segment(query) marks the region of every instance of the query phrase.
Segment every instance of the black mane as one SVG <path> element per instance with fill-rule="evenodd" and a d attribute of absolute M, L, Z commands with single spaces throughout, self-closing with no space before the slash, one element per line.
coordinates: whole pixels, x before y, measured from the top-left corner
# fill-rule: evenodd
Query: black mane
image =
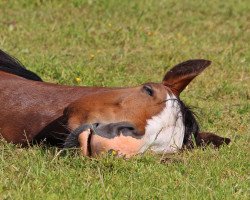
<path fill-rule="evenodd" d="M 182 114 L 183 119 L 183 123 L 185 127 L 184 138 L 183 144 L 184 148 L 192 148 L 194 147 L 193 138 L 196 139 L 200 129 L 199 130 L 199 125 L 195 117 L 195 115 L 191 109 L 187 106 L 179 99 L 178 100 L 180 107 L 180 111 Z"/>
<path fill-rule="evenodd" d="M 37 81 L 42 81 L 42 80 L 39 76 L 32 72 L 28 70 L 23 66 L 19 60 L 9 55 L 5 52 L 1 50 L 0 51 L 0 71 L 2 71 L 16 75 L 30 80 Z"/>

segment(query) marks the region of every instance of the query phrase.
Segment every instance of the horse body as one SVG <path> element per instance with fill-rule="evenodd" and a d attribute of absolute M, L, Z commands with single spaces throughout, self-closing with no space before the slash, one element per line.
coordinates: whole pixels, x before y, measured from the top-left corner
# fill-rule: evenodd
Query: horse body
<path fill-rule="evenodd" d="M 81 87 L 60 85 L 42 82 L 41 78 L 32 72 L 26 69 L 19 61 L 0 50 L 0 98 L 1 102 L 0 113 L 0 132 L 3 138 L 12 143 L 25 145 L 30 142 L 38 142 L 45 139 L 49 144 L 58 145 L 62 144 L 66 147 L 80 146 L 84 155 L 97 155 L 110 149 L 114 149 L 125 155 L 132 155 L 144 152 L 149 148 L 156 152 L 175 152 L 190 143 L 191 136 L 194 135 L 197 140 L 197 144 L 205 142 L 207 143 L 211 142 L 219 146 L 225 141 L 224 138 L 212 134 L 203 134 L 199 132 L 199 126 L 192 113 L 179 98 L 179 95 L 189 83 L 194 78 L 210 65 L 210 61 L 204 60 L 190 60 L 179 64 L 172 68 L 165 76 L 161 83 L 147 83 L 134 87 L 111 88 L 103 87 Z"/>

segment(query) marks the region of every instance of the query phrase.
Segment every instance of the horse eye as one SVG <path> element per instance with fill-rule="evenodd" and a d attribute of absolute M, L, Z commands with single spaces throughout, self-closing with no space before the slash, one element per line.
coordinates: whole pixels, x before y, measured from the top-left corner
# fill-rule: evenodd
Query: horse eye
<path fill-rule="evenodd" d="M 150 96 L 153 96 L 154 92 L 152 88 L 150 87 L 152 86 L 144 85 L 143 88 L 146 93 Z"/>

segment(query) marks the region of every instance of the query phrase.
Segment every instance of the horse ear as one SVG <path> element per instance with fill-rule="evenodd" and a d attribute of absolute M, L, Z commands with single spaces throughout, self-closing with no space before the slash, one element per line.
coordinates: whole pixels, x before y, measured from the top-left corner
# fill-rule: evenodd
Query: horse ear
<path fill-rule="evenodd" d="M 193 60 L 188 60 L 179 64 L 175 66 L 169 71 L 166 74 L 162 82 L 165 86 L 169 87 L 173 92 L 174 94 L 178 96 L 193 79 L 198 75 L 207 67 L 211 64 L 211 61 L 207 60 L 199 59 L 195 59 Z"/>

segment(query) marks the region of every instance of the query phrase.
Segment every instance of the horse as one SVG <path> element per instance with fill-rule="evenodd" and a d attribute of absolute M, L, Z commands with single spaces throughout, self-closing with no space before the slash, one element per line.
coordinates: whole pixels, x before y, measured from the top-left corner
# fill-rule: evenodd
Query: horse
<path fill-rule="evenodd" d="M 194 114 L 180 98 L 180 94 L 192 80 L 211 64 L 210 60 L 198 59 L 188 60 L 178 64 L 169 70 L 160 83 L 149 82 L 133 87 L 124 87 L 70 86 L 44 82 L 37 74 L 25 68 L 19 60 L 0 49 L 0 98 L 1 102 L 0 111 L 0 133 L 2 138 L 8 142 L 25 146 L 40 143 L 66 148 L 80 148 L 83 156 L 97 156 L 112 149 L 120 154 L 128 157 L 142 153 L 148 150 L 158 153 L 173 153 L 185 148 L 191 148 L 195 146 L 203 146 L 211 144 L 218 147 L 225 143 L 229 145 L 230 139 L 221 137 L 213 133 L 200 131 L 199 125 Z"/>

